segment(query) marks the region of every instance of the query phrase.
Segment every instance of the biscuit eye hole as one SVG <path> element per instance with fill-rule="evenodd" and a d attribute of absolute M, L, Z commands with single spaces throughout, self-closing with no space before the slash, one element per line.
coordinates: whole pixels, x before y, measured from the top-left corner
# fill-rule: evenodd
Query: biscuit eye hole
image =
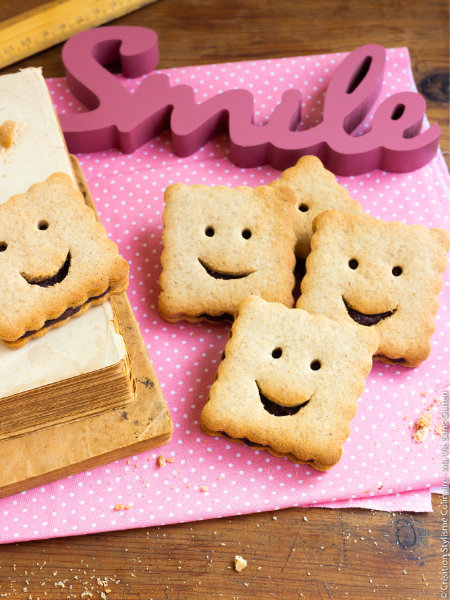
<path fill-rule="evenodd" d="M 205 231 L 206 236 L 211 237 L 213 237 L 215 232 L 213 227 L 210 226 L 206 228 Z"/>
<path fill-rule="evenodd" d="M 48 221 L 42 220 L 38 222 L 38 229 L 40 230 L 44 230 L 48 229 L 49 225 Z"/>
<path fill-rule="evenodd" d="M 401 275 L 403 271 L 401 267 L 399 266 L 394 266 L 392 270 L 392 274 L 397 277 Z"/>
<path fill-rule="evenodd" d="M 303 203 L 299 205 L 299 210 L 302 212 L 307 212 L 309 210 L 309 206 L 307 204 Z"/>
<path fill-rule="evenodd" d="M 282 355 L 282 350 L 279 346 L 272 351 L 272 357 L 275 359 L 277 359 L 281 357 Z"/>
<path fill-rule="evenodd" d="M 311 370 L 316 371 L 320 369 L 321 367 L 321 363 L 320 361 L 316 359 L 311 362 L 310 365 Z"/>
<path fill-rule="evenodd" d="M 356 270 L 359 264 L 357 260 L 355 259 L 351 259 L 348 264 L 349 266 L 352 270 Z"/>
<path fill-rule="evenodd" d="M 4 252 L 7 249 L 8 245 L 8 244 L 4 242 L 0 242 L 0 252 Z"/>
<path fill-rule="evenodd" d="M 252 237 L 252 232 L 248 229 L 244 229 L 242 232 L 242 237 L 245 239 L 250 239 L 251 235 Z"/>

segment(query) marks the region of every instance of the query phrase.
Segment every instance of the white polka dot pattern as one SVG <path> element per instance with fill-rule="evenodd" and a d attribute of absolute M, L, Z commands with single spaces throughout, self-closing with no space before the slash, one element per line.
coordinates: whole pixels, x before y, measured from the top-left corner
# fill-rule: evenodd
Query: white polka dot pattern
<path fill-rule="evenodd" d="M 8 498 L 0 500 L 0 538 L 2 542 L 60 536 L 217 517 L 303 505 L 366 506 L 372 508 L 429 510 L 429 494 L 422 491 L 440 483 L 440 457 L 441 439 L 432 429 L 422 445 L 412 440 L 413 424 L 427 407 L 433 417 L 433 428 L 437 425 L 443 390 L 449 381 L 448 278 L 443 292 L 429 359 L 417 369 L 412 370 L 376 363 L 368 378 L 341 462 L 327 474 L 239 444 L 206 436 L 199 427 L 199 417 L 226 341 L 228 327 L 221 325 L 166 324 L 158 315 L 157 304 L 164 188 L 175 182 L 256 186 L 280 176 L 271 166 L 243 170 L 230 163 L 227 136 L 221 135 L 190 157 L 180 159 L 172 153 L 168 131 L 130 155 L 122 155 L 116 150 L 78 157 L 104 225 L 131 266 L 129 296 L 174 421 L 174 436 L 169 445 Z M 187 83 L 194 87 L 197 101 L 233 87 L 249 88 L 255 95 L 256 120 L 264 123 L 286 88 L 294 87 L 303 89 L 303 127 L 313 126 L 321 117 L 323 94 L 332 72 L 345 55 L 341 54 L 195 67 L 166 70 L 172 84 Z M 441 154 L 427 166 L 413 173 L 397 175 L 379 171 L 339 180 L 371 215 L 385 219 L 448 228 L 449 212 L 448 199 L 449 177 Z M 407 49 L 388 50 L 385 78 L 380 100 L 395 92 L 414 88 Z M 61 78 L 47 82 L 58 112 L 81 109 Z M 122 80 L 128 91 L 136 90 L 142 80 Z M 155 460 L 159 454 L 174 460 L 160 467 Z M 370 125 L 370 117 L 361 130 Z"/>

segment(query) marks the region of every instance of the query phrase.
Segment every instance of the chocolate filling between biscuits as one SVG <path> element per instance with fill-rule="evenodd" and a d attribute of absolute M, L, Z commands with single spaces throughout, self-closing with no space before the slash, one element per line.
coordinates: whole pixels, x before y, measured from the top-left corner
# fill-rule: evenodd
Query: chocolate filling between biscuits
<path fill-rule="evenodd" d="M 256 271 L 251 271 L 237 274 L 221 271 L 214 269 L 205 263 L 202 259 L 198 258 L 199 262 L 208 274 L 212 277 L 216 279 L 229 280 L 241 279 L 246 277 L 250 275 Z"/>
<path fill-rule="evenodd" d="M 384 355 L 378 354 L 373 356 L 375 357 L 373 358 L 379 358 L 384 359 L 392 363 L 397 364 L 405 363 L 407 359 L 403 358 L 390 358 Z"/>
<path fill-rule="evenodd" d="M 228 313 L 224 313 L 220 315 L 215 315 L 215 316 L 207 314 L 208 313 L 203 313 L 198 317 L 201 319 L 205 319 L 209 321 L 216 322 L 223 322 L 227 321 L 229 322 L 234 320 L 234 316 Z"/>
<path fill-rule="evenodd" d="M 69 250 L 65 261 L 59 270 L 53 275 L 49 277 L 42 279 L 35 279 L 23 273 L 20 275 L 31 285 L 37 285 L 45 288 L 50 287 L 62 282 L 66 277 L 69 271 L 71 262 L 71 254 Z"/>
<path fill-rule="evenodd" d="M 350 317 L 357 323 L 364 326 L 371 326 L 375 325 L 381 321 L 393 315 L 396 311 L 396 309 L 382 313 L 372 314 L 365 314 L 358 311 L 350 307 L 344 298 L 343 299 L 344 304 Z"/>
<path fill-rule="evenodd" d="M 307 405 L 310 401 L 310 399 L 298 405 L 292 406 L 282 406 L 272 401 L 263 394 L 257 382 L 255 382 L 257 386 L 261 401 L 265 410 L 270 414 L 277 417 L 290 416 L 294 415 L 299 412 L 299 410 Z M 243 438 L 237 438 L 248 446 L 252 447 L 256 446 L 266 448 L 270 447 L 269 445 L 253 442 L 245 437 Z M 229 439 L 237 439 L 224 432 L 224 431 L 217 432 Z"/>
<path fill-rule="evenodd" d="M 215 433 L 233 441 L 239 442 L 239 441 L 250 447 L 253 447 L 266 449 L 273 450 L 273 449 L 270 445 L 257 443 L 253 442 L 247 438 L 234 438 L 225 432 L 223 431 L 217 431 Z M 303 460 L 301 460 L 302 463 L 307 464 L 314 466 L 315 462 L 315 458 L 306 458 Z M 281 456 L 292 457 L 293 455 L 284 453 L 286 454 L 280 454 Z"/>
<path fill-rule="evenodd" d="M 105 296 L 110 290 L 110 287 L 106 291 L 99 295 L 90 297 L 85 303 L 76 307 L 70 307 L 65 310 L 59 317 L 45 321 L 43 327 L 39 330 L 32 330 L 28 331 L 18 339 L 23 339 L 28 337 L 36 333 L 36 332 L 68 319 L 78 313 L 83 307 L 92 302 Z"/>
<path fill-rule="evenodd" d="M 265 448 L 269 446 L 253 442 L 247 438 L 237 438 L 251 448 L 256 446 L 263 447 Z M 231 436 L 225 432 L 221 431 L 217 433 L 219 433 L 228 439 L 236 439 Z"/>
<path fill-rule="evenodd" d="M 255 382 L 257 386 L 260 398 L 262 404 L 264 409 L 270 414 L 277 417 L 290 416 L 297 414 L 301 408 L 305 407 L 309 403 L 310 399 L 298 405 L 290 406 L 283 406 L 276 403 L 269 399 L 261 390 L 259 383 Z"/>

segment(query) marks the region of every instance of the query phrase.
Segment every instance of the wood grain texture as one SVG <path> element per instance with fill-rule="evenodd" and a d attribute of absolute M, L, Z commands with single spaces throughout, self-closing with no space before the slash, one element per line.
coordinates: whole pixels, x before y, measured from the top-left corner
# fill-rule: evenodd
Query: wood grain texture
<path fill-rule="evenodd" d="M 265 599 L 365 600 L 369 598 L 388 600 L 421 600 L 440 597 L 441 573 L 440 535 L 441 531 L 438 497 L 434 496 L 435 513 L 426 514 L 392 513 L 356 510 L 296 509 L 205 522 L 0 546 L 0 596 L 15 599 L 101 598 L 101 591 L 110 599 L 166 600 Z M 438 121 L 442 129 L 441 149 L 449 157 L 448 108 L 448 0 L 380 0 L 376 2 L 341 0 L 193 0 L 160 0 L 154 4 L 118 20 L 117 24 L 146 25 L 158 32 L 160 43 L 160 67 L 166 67 L 347 51 L 365 43 L 376 42 L 388 47 L 408 46 L 415 80 L 427 97 L 427 113 L 431 122 Z M 56 46 L 1 72 L 13 72 L 19 67 L 43 65 L 45 77 L 63 76 L 60 48 Z M 0 4 L 0 21 L 40 4 L 39 0 L 3 0 Z M 237 553 L 247 559 L 248 567 L 239 574 L 233 570 L 233 558 Z"/>
<path fill-rule="evenodd" d="M 143 600 L 265 600 L 334 599 L 365 600 L 369 598 L 388 600 L 422 600 L 439 598 L 440 577 L 439 520 L 428 514 L 387 513 L 361 510 L 287 509 L 282 511 L 186 524 L 0 546 L 0 590 L 7 598 L 62 599 L 99 598 L 106 588 L 108 600 L 136 599 Z M 233 567 L 236 553 L 245 558 L 249 565 L 239 574 Z M 437 496 L 434 509 L 438 511 Z"/>
<path fill-rule="evenodd" d="M 44 4 L 15 16 L 0 23 L 0 45 L 2 52 L 0 59 L 0 67 L 5 67 L 16 61 L 22 60 L 57 44 L 62 43 L 81 31 L 100 26 L 140 8 L 156 0 L 112 0 L 85 0 L 81 3 L 77 0 L 50 0 Z"/>

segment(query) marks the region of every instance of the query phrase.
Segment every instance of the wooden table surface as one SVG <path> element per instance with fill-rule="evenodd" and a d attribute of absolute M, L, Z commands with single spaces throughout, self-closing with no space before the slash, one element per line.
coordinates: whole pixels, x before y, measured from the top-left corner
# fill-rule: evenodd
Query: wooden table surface
<path fill-rule="evenodd" d="M 268 599 L 379 599 L 400 600 L 450 597 L 442 595 L 441 544 L 442 525 L 437 496 L 433 496 L 434 514 L 392 513 L 367 510 L 286 509 L 282 511 L 194 523 L 0 546 L 0 598 L 29 599 L 91 598 L 159 600 Z M 159 35 L 161 68 L 343 51 L 374 41 L 387 47 L 406 46 L 410 49 L 414 78 L 427 100 L 428 119 L 439 122 L 443 131 L 441 146 L 448 160 L 449 139 L 448 126 L 448 0 L 308 0 L 161 0 L 114 22 L 152 27 Z M 63 76 L 59 45 L 0 72 L 11 72 L 20 67 L 43 66 L 45 76 Z M 1 0 L 0 21 L 43 3 L 38 0 Z M 249 566 L 239 574 L 232 567 L 234 555 L 244 555 Z"/>

